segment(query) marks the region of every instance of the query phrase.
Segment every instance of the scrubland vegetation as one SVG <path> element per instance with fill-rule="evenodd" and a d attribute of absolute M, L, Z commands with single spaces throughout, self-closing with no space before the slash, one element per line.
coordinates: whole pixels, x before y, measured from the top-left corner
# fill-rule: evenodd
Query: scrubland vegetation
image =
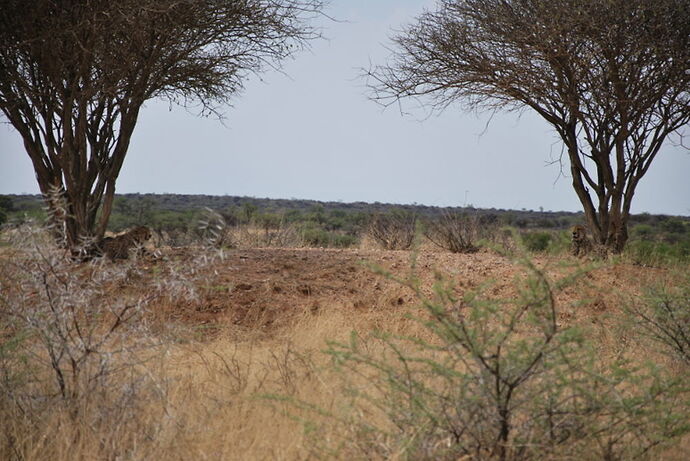
<path fill-rule="evenodd" d="M 570 227 L 585 222 L 583 213 L 551 212 L 527 210 L 484 210 L 471 207 L 449 209 L 419 205 L 405 205 L 321 202 L 304 200 L 279 200 L 233 197 L 128 194 L 117 197 L 109 226 L 111 232 L 117 233 L 137 225 L 147 225 L 157 233 L 161 244 L 175 246 L 208 241 L 209 232 L 223 233 L 214 237 L 218 247 L 299 247 L 351 248 L 370 243 L 391 249 L 410 249 L 416 232 L 420 231 L 429 247 L 455 252 L 471 252 L 481 243 L 490 243 L 510 250 L 513 230 L 518 233 L 526 249 L 534 254 L 547 253 L 557 254 L 566 252 L 570 244 Z M 623 257 L 637 265 L 690 264 L 690 220 L 686 217 L 640 214 L 631 216 L 630 240 Z M 40 196 L 0 196 L 0 221 L 3 215 L 8 224 L 15 226 L 29 220 L 41 222 L 46 216 Z"/>
<path fill-rule="evenodd" d="M 245 87 L 246 78 L 276 68 L 323 34 L 315 21 L 326 16 L 322 0 L 41 2 L 5 1 L 0 9 L 0 111 L 21 136 L 43 197 L 0 196 L 0 460 L 264 459 L 567 460 L 687 459 L 690 451 L 690 223 L 687 218 L 629 214 L 637 186 L 668 139 L 679 136 L 688 123 L 688 0 L 549 1 L 441 0 L 392 35 L 389 59 L 362 71 L 372 100 L 387 107 L 412 98 L 433 114 L 458 103 L 471 110 L 536 111 L 558 134 L 583 214 L 561 213 L 263 200 L 226 197 L 115 196 L 115 185 L 144 103 L 155 98 L 213 115 Z M 105 236 L 135 226 L 140 226 L 138 235 Z"/>
<path fill-rule="evenodd" d="M 564 230 L 530 230 L 526 235 L 549 235 L 545 246 L 540 237 L 521 237 L 528 229 L 509 231 L 490 218 L 467 219 L 451 214 L 429 226 L 429 216 L 380 212 L 361 222 L 361 230 L 347 249 L 317 249 L 298 234 L 285 231 L 300 221 L 279 221 L 263 228 L 257 216 L 269 214 L 257 208 L 236 223 L 219 212 L 204 210 L 184 247 L 167 247 L 162 240 L 153 255 L 141 255 L 117 263 L 102 259 L 76 265 L 41 226 L 25 223 L 5 228 L 0 249 L 0 459 L 684 459 L 690 447 L 688 268 L 676 260 L 659 258 L 654 265 L 641 266 L 632 254 L 605 261 L 569 257 Z M 414 219 L 411 250 L 383 249 L 370 223 L 387 219 L 377 231 L 407 233 Z M 334 214 L 321 209 L 323 230 Z"/>

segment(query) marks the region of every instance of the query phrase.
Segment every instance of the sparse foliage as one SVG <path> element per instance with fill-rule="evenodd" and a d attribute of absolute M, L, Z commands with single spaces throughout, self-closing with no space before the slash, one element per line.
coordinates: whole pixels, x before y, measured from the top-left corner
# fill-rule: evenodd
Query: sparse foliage
<path fill-rule="evenodd" d="M 224 217 L 217 212 L 209 208 L 205 208 L 204 215 L 200 221 L 198 228 L 202 242 L 217 248 L 232 247 L 233 244 L 229 229 Z"/>
<path fill-rule="evenodd" d="M 148 99 L 161 98 L 187 106 L 196 102 L 203 113 L 215 113 L 218 106 L 240 92 L 247 78 L 292 56 L 318 33 L 308 22 L 321 8 L 321 0 L 178 1 L 174 0 L 98 0 L 86 2 L 1 0 L 0 5 L 0 110 L 23 139 L 25 148 L 32 162 L 40 189 L 51 209 L 56 206 L 50 200 L 53 189 L 63 193 L 67 205 L 64 214 L 52 216 L 64 222 L 68 246 L 75 249 L 85 237 L 99 241 L 103 237 L 113 205 L 116 180 L 122 167 L 141 108 Z"/>
<path fill-rule="evenodd" d="M 387 105 L 405 98 L 422 98 L 435 110 L 441 110 L 458 101 L 470 108 L 519 110 L 532 109 L 552 126 L 563 142 L 574 189 L 585 211 L 588 226 L 597 244 L 605 245 L 615 252 L 621 252 L 627 241 L 631 203 L 637 187 L 669 136 L 686 126 L 690 120 L 690 23 L 687 19 L 690 2 L 686 0 L 562 0 L 546 1 L 524 0 L 439 0 L 436 10 L 425 12 L 393 38 L 394 54 L 388 63 L 369 71 L 373 99 Z"/>
<path fill-rule="evenodd" d="M 626 308 L 633 321 L 644 335 L 662 345 L 665 350 L 675 357 L 681 360 L 690 366 L 690 277 L 686 274 L 677 286 L 671 287 L 662 287 L 656 286 L 649 289 L 643 298 L 634 301 Z"/>
<path fill-rule="evenodd" d="M 380 459 L 491 459 L 504 460 L 537 459 L 630 459 L 649 456 L 650 450 L 687 431 L 682 383 L 653 369 L 637 369 L 624 362 L 617 362 L 609 368 L 597 364 L 596 354 L 582 332 L 572 328 L 559 328 L 555 292 L 574 282 L 571 276 L 555 284 L 529 262 L 525 262 L 529 274 L 517 298 L 509 300 L 491 299 L 482 292 L 473 292 L 457 300 L 451 286 L 442 281 L 435 288 L 436 297 L 428 299 L 414 280 L 401 282 L 416 291 L 428 315 L 417 318 L 431 333 L 431 339 L 375 333 L 372 339 L 353 334 L 350 343 L 332 343 L 329 352 L 340 369 L 355 408 L 351 419 L 337 421 L 346 437 L 357 441 L 335 449 L 339 455 Z M 321 440 L 316 449 L 327 449 Z"/>
<path fill-rule="evenodd" d="M 47 238 L 43 229 L 25 226 L 16 236 L 13 246 L 17 252 L 15 260 L 0 271 L 0 323 L 4 332 L 23 339 L 14 350 L 14 358 L 23 357 L 36 368 L 27 380 L 39 387 L 29 387 L 24 394 L 17 389 L 4 389 L 26 413 L 27 417 L 38 417 L 41 399 L 36 400 L 36 393 L 41 391 L 46 402 L 57 396 L 66 404 L 73 416 L 77 416 L 86 404 L 106 392 L 115 377 L 128 367 L 134 367 L 140 363 L 140 359 L 133 359 L 134 354 L 153 344 L 141 321 L 144 307 L 153 299 L 154 293 L 123 295 L 114 300 L 108 298 L 105 287 L 109 283 L 125 285 L 139 274 L 136 267 L 110 265 L 97 261 L 80 271 L 74 271 L 70 257 Z M 50 369 L 50 375 L 44 375 L 40 367 Z"/>
<path fill-rule="evenodd" d="M 472 216 L 446 211 L 436 219 L 430 219 L 425 222 L 424 231 L 424 235 L 436 245 L 454 253 L 472 253 L 478 250 L 476 243 L 480 235 L 481 220 L 477 215 Z"/>
<path fill-rule="evenodd" d="M 414 241 L 416 233 L 417 218 L 416 214 L 403 210 L 393 210 L 384 214 L 377 214 L 372 217 L 369 227 L 369 235 L 385 249 L 392 250 L 405 250 L 410 248 Z"/>

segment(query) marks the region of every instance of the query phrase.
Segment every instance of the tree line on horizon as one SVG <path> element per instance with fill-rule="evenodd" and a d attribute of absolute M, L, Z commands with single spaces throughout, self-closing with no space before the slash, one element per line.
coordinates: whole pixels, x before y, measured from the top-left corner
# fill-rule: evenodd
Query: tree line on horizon
<path fill-rule="evenodd" d="M 164 194 L 116 194 L 108 231 L 118 233 L 145 224 L 160 236 L 168 236 L 159 243 L 174 246 L 191 242 L 204 243 L 203 223 L 208 224 L 209 212 L 227 229 L 237 233 L 243 230 L 263 234 L 264 238 L 242 244 L 252 246 L 306 246 L 343 248 L 357 246 L 370 234 L 377 219 L 392 219 L 390 231 L 396 233 L 407 226 L 407 240 L 411 245 L 416 234 L 424 236 L 437 246 L 453 252 L 466 252 L 476 248 L 476 244 L 483 241 L 491 246 L 502 245 L 501 234 L 516 232 L 528 251 L 538 253 L 546 251 L 559 253 L 566 250 L 571 227 L 584 221 L 584 213 L 525 210 L 479 209 L 472 207 L 443 208 L 431 206 L 357 202 L 350 203 L 292 199 L 273 199 L 249 197 Z M 649 263 L 690 261 L 690 217 L 641 213 L 630 217 L 631 237 L 626 253 L 634 263 Z M 0 195 L 0 222 L 15 228 L 26 222 L 41 222 L 48 218 L 41 195 Z M 218 244 L 232 247 L 242 243 L 226 239 Z M 392 242 L 385 236 L 380 243 L 384 247 Z M 416 229 L 416 221 L 422 226 Z"/>

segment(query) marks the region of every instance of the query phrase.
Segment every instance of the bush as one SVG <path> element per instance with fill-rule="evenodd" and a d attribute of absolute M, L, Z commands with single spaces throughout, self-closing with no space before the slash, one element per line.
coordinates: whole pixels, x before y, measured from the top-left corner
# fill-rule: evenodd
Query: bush
<path fill-rule="evenodd" d="M 553 231 L 551 234 L 551 239 L 547 247 L 546 251 L 552 254 L 559 255 L 568 255 L 572 254 L 572 233 L 570 229 L 562 231 Z"/>
<path fill-rule="evenodd" d="M 687 240 L 673 244 L 662 242 L 640 241 L 633 241 L 628 244 L 624 251 L 625 257 L 635 264 L 646 266 L 660 266 L 687 265 L 690 261 L 690 241 Z"/>
<path fill-rule="evenodd" d="M 546 251 L 549 246 L 552 240 L 552 234 L 547 232 L 528 232 L 521 235 L 523 243 L 526 249 L 531 252 L 542 252 Z"/>
<path fill-rule="evenodd" d="M 644 241 L 650 241 L 654 240 L 655 234 L 654 228 L 647 224 L 639 224 L 632 227 L 631 233 L 634 238 Z"/>
<path fill-rule="evenodd" d="M 377 214 L 372 217 L 369 228 L 369 235 L 386 250 L 405 250 L 411 247 L 415 239 L 417 218 L 416 214 L 403 210 L 393 210 L 385 214 Z"/>
<path fill-rule="evenodd" d="M 151 444 L 165 436 L 166 425 L 171 424 L 175 433 L 181 427 L 178 413 L 172 411 L 169 389 L 176 377 L 162 371 L 163 360 L 169 351 L 163 338 L 173 331 L 161 326 L 152 331 L 147 309 L 154 300 L 167 304 L 199 300 L 197 288 L 222 256 L 222 252 L 194 251 L 194 257 L 154 268 L 135 259 L 113 262 L 99 258 L 77 265 L 68 253 L 56 246 L 54 237 L 48 230 L 25 226 L 10 235 L 13 255 L 0 263 L 0 460 L 44 459 L 115 459 L 122 455 L 129 459 L 160 459 L 151 453 Z"/>
<path fill-rule="evenodd" d="M 7 221 L 9 212 L 15 211 L 14 205 L 12 199 L 4 196 L 0 196 L 0 226 L 4 224 Z"/>
<path fill-rule="evenodd" d="M 394 336 L 381 332 L 364 339 L 353 333 L 348 343 L 331 343 L 328 351 L 341 373 L 353 410 L 350 416 L 333 420 L 341 429 L 344 441 L 339 446 L 322 439 L 312 425 L 315 450 L 326 457 L 381 459 L 491 459 L 504 460 L 537 459 L 631 459 L 650 455 L 653 448 L 688 431 L 685 389 L 682 382 L 664 377 L 655 369 L 634 368 L 623 362 L 598 364 L 596 351 L 587 341 L 587 332 L 558 326 L 555 293 L 572 282 L 573 276 L 554 284 L 529 262 L 525 262 L 528 274 L 516 299 L 494 300 L 477 291 L 457 300 L 453 288 L 441 280 L 436 286 L 434 299 L 427 298 L 416 281 L 399 281 L 417 293 L 427 315 L 414 319 L 425 326 L 430 336 Z"/>
<path fill-rule="evenodd" d="M 642 299 L 633 301 L 627 310 L 638 329 L 645 336 L 660 344 L 667 353 L 683 361 L 690 366 L 690 276 L 686 272 L 678 285 L 670 288 L 662 286 L 654 286 L 649 288 Z"/>
<path fill-rule="evenodd" d="M 427 220 L 424 226 L 424 235 L 434 244 L 453 253 L 472 253 L 478 250 L 475 242 L 479 239 L 481 222 L 477 215 L 471 216 L 464 214 L 448 212 L 444 212 L 439 218 Z"/>
<path fill-rule="evenodd" d="M 11 354 L 13 362 L 7 360 L 7 343 L 2 348 L 2 375 L 7 376 L 20 370 L 27 370 L 34 378 L 28 382 L 2 382 L 6 386 L 0 394 L 7 397 L 0 405 L 18 406 L 26 418 L 40 418 L 42 407 L 57 399 L 67 408 L 72 416 L 77 416 L 89 402 L 95 402 L 106 390 L 116 376 L 139 364 L 128 360 L 132 351 L 152 345 L 145 327 L 141 321 L 144 308 L 156 295 L 151 293 L 139 293 L 114 297 L 108 295 L 104 284 L 111 283 L 126 286 L 131 279 L 139 276 L 139 271 L 130 260 L 122 265 L 106 264 L 96 260 L 79 272 L 69 254 L 56 248 L 47 231 L 25 227 L 18 236 L 21 242 L 13 242 L 17 255 L 15 260 L 0 271 L 0 331 L 11 334 Z"/>
<path fill-rule="evenodd" d="M 357 237 L 350 235 L 342 234 L 335 232 L 331 232 L 318 228 L 312 228 L 308 227 L 303 230 L 302 237 L 304 242 L 307 246 L 341 248 L 347 248 L 355 245 L 358 241 Z"/>
<path fill-rule="evenodd" d="M 661 229 L 665 232 L 675 234 L 684 234 L 688 232 L 690 228 L 685 222 L 678 218 L 670 218 L 661 224 Z"/>

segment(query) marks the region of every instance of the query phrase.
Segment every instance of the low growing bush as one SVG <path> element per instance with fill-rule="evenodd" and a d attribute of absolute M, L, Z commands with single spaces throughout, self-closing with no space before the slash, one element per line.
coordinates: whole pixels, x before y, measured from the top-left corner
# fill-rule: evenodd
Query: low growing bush
<path fill-rule="evenodd" d="M 681 278 L 681 282 L 675 286 L 671 287 L 657 285 L 650 287 L 642 298 L 634 300 L 626 309 L 633 322 L 644 337 L 649 338 L 661 345 L 664 351 L 676 358 L 681 360 L 690 366 L 690 276 L 686 272 Z"/>
<path fill-rule="evenodd" d="M 372 217 L 369 227 L 369 235 L 386 250 L 405 250 L 411 248 L 415 238 L 416 232 L 417 218 L 416 214 L 403 210 L 394 210 L 384 214 L 377 214 Z"/>
<path fill-rule="evenodd" d="M 542 252 L 546 251 L 553 238 L 552 234 L 550 232 L 537 231 L 533 232 L 527 232 L 522 234 L 521 237 L 524 245 L 527 250 L 531 252 Z"/>
<path fill-rule="evenodd" d="M 167 383 L 157 374 L 168 349 L 166 327 L 158 326 L 154 332 L 151 328 L 149 307 L 154 303 L 192 302 L 199 300 L 198 288 L 207 277 L 211 267 L 223 258 L 223 252 L 201 247 L 196 249 L 193 257 L 156 267 L 152 260 L 141 261 L 136 258 L 113 262 L 105 258 L 93 258 L 86 262 L 76 262 L 69 252 L 56 244 L 55 230 L 26 225 L 9 234 L 12 255 L 0 264 L 0 459 L 84 459 L 85 449 L 89 454 L 88 459 L 115 459 L 124 453 L 139 452 L 135 459 L 150 459 L 140 446 L 154 440 L 163 431 L 169 399 Z M 77 455 L 60 449 L 66 446 L 73 446 Z"/>
<path fill-rule="evenodd" d="M 330 248 L 347 248 L 355 245 L 358 241 L 357 237 L 332 231 L 328 231 L 318 228 L 308 227 L 302 231 L 302 236 L 304 244 L 308 246 Z"/>
<path fill-rule="evenodd" d="M 644 240 L 638 240 L 629 242 L 624 251 L 625 257 L 635 264 L 646 266 L 661 266 L 686 265 L 690 264 L 690 241 L 685 241 L 673 244 L 662 242 L 655 242 Z"/>
<path fill-rule="evenodd" d="M 488 459 L 507 460 L 550 459 L 654 459 L 655 448 L 688 431 L 686 390 L 680 381 L 664 376 L 658 369 L 634 367 L 624 361 L 602 364 L 583 330 L 559 327 L 555 294 L 574 280 L 574 276 L 555 282 L 526 260 L 527 274 L 515 299 L 491 299 L 482 291 L 470 293 L 459 300 L 447 282 L 437 282 L 433 299 L 425 295 L 416 280 L 398 280 L 417 293 L 426 314 L 413 318 L 424 325 L 429 336 L 397 336 L 381 332 L 365 338 L 353 333 L 348 343 L 331 343 L 328 351 L 342 377 L 352 410 L 347 417 L 333 417 L 332 423 L 341 428 L 343 441 L 325 440 L 312 423 L 316 456 L 344 458 L 429 460 Z"/>
<path fill-rule="evenodd" d="M 453 253 L 472 253 L 478 250 L 477 242 L 482 234 L 481 229 L 482 223 L 479 217 L 475 215 L 471 216 L 464 214 L 448 212 L 444 212 L 440 217 L 427 220 L 424 224 L 424 235 L 434 244 Z"/>

